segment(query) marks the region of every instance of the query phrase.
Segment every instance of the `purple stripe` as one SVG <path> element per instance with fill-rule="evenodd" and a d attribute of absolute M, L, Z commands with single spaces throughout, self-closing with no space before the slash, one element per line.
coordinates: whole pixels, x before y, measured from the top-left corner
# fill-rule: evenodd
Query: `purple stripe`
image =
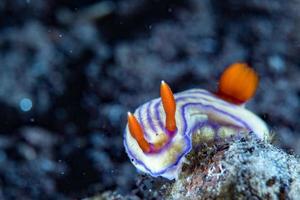
<path fill-rule="evenodd" d="M 162 101 L 158 101 L 154 107 L 155 111 L 155 115 L 158 121 L 159 125 L 159 126 L 162 130 L 166 131 L 165 126 L 164 126 L 160 117 L 159 110 L 158 108 L 161 102 Z"/>
<path fill-rule="evenodd" d="M 197 94 L 201 94 L 213 97 L 215 97 L 211 92 L 204 90 L 188 90 L 184 91 L 177 94 L 192 94 L 196 93 Z"/>
<path fill-rule="evenodd" d="M 147 112 L 147 119 L 148 123 L 153 131 L 156 132 L 157 132 L 157 130 L 153 123 L 152 117 L 150 115 L 151 109 L 150 108 L 153 102 L 154 101 L 150 101 L 148 104 L 146 112 Z"/>
<path fill-rule="evenodd" d="M 146 139 L 149 139 L 149 134 L 148 136 L 146 129 L 145 131 L 145 126 L 143 120 L 142 119 L 142 115 L 141 111 L 145 105 L 146 104 L 142 105 L 142 106 L 138 108 L 138 114 L 137 112 L 138 116 L 138 120 L 142 128 L 143 132 L 144 135 Z"/>
<path fill-rule="evenodd" d="M 217 100 L 219 104 L 226 106 L 232 107 L 233 108 L 240 107 L 240 105 L 233 104 L 224 100 L 220 98 L 214 94 L 210 92 L 206 91 L 207 92 L 201 91 L 194 91 L 196 90 L 189 91 L 188 89 L 188 91 L 180 93 L 179 94 L 181 95 L 188 94 L 186 95 L 191 94 L 199 94 L 209 96 Z M 210 100 L 208 99 L 201 97 L 202 98 L 206 100 Z M 192 97 L 191 95 L 191 98 L 198 98 L 196 97 Z"/>
<path fill-rule="evenodd" d="M 182 106 L 181 110 L 183 114 L 181 115 L 185 116 L 185 110 L 186 110 L 185 108 L 192 105 L 199 106 L 207 110 L 211 109 L 212 110 L 216 111 L 225 115 L 229 117 L 243 125 L 247 129 L 252 131 L 252 130 L 247 123 L 246 123 L 240 119 L 231 114 L 229 114 L 229 113 L 222 110 L 218 109 L 213 106 L 209 105 L 204 105 L 200 103 L 188 103 L 183 106 Z M 187 123 L 185 118 L 183 118 L 184 120 L 184 128 L 183 132 L 186 132 L 186 125 Z"/>

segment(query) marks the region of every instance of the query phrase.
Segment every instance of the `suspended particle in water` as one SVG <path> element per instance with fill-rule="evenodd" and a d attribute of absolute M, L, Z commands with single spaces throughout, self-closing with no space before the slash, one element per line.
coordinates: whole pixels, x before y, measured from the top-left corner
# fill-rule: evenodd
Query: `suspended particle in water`
<path fill-rule="evenodd" d="M 23 112 L 27 112 L 31 110 L 32 106 L 33 106 L 32 103 L 31 99 L 27 98 L 23 98 L 23 100 L 22 98 L 19 104 L 20 108 Z"/>

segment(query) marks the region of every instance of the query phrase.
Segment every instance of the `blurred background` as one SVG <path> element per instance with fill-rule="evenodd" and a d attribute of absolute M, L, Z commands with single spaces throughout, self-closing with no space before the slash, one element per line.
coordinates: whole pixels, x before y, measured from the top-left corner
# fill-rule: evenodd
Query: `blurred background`
<path fill-rule="evenodd" d="M 257 70 L 260 76 L 260 84 L 256 97 L 248 103 L 248 108 L 254 111 L 267 122 L 274 135 L 276 145 L 294 154 L 300 154 L 300 58 L 300 2 L 296 0 L 283 1 L 279 0 L 244 1 L 232 0 L 117 0 L 111 1 L 89 0 L 1 0 L 0 5 L 0 143 L 0 199 L 76 199 L 91 196 L 109 190 L 117 191 L 122 194 L 134 193 L 137 187 L 136 180 L 137 172 L 128 159 L 123 147 L 122 136 L 126 121 L 126 111 L 132 111 L 141 104 L 158 96 L 160 80 L 165 79 L 175 92 L 193 88 L 216 89 L 219 75 L 228 64 L 239 61 L 246 61 Z"/>

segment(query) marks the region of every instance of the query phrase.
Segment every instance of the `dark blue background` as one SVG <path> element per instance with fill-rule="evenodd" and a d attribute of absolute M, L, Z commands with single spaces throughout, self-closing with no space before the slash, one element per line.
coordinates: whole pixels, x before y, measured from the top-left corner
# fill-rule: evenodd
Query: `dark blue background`
<path fill-rule="evenodd" d="M 136 171 L 125 154 L 122 142 L 122 133 L 125 127 L 127 110 L 132 111 L 141 104 L 159 95 L 159 86 L 162 79 L 168 82 L 174 92 L 192 88 L 204 88 L 210 90 L 215 90 L 220 73 L 229 64 L 239 61 L 246 61 L 257 70 L 260 76 L 260 86 L 254 99 L 249 102 L 248 107 L 253 110 L 267 122 L 275 135 L 275 144 L 295 153 L 300 153 L 300 126 L 299 122 L 300 112 L 299 106 L 300 98 L 300 33 L 300 17 L 299 13 L 300 5 L 297 1 L 264 0 L 258 1 L 212 0 L 161 1 L 157 0 L 98 1 L 86 0 L 69 1 L 65 0 L 5 0 L 0 2 L 0 164 L 0 199 L 57 199 L 85 197 L 108 190 L 116 190 L 124 194 L 134 192 L 137 186 L 135 184 Z"/>

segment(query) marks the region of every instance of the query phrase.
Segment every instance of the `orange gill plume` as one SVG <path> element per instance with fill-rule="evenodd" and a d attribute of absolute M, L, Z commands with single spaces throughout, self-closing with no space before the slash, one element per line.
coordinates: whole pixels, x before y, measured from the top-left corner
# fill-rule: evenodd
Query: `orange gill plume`
<path fill-rule="evenodd" d="M 163 81 L 161 83 L 160 90 L 160 94 L 163 106 L 166 116 L 166 125 L 165 125 L 167 130 L 172 132 L 176 130 L 176 121 L 175 116 L 176 108 L 176 104 L 173 93 L 168 85 Z"/>
<path fill-rule="evenodd" d="M 258 86 L 259 79 L 257 73 L 245 63 L 234 63 L 224 70 L 219 81 L 219 85 L 217 95 L 223 99 L 236 104 L 240 104 L 244 103 L 250 99 L 254 95 L 256 90 Z"/>
<path fill-rule="evenodd" d="M 129 111 L 128 113 L 128 125 L 129 131 L 131 135 L 137 142 L 139 146 L 145 154 L 150 152 L 150 145 L 146 140 L 144 137 L 144 134 L 142 128 L 134 115 L 132 115 Z"/>

